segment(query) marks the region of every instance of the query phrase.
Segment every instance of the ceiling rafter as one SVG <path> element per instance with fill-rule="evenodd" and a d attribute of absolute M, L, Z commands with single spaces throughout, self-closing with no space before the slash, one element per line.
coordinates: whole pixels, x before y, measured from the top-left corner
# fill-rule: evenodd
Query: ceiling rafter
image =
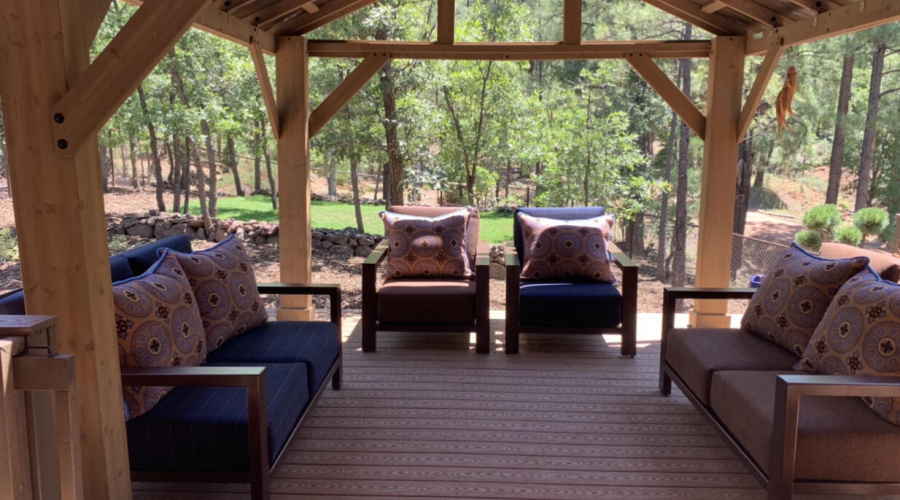
<path fill-rule="evenodd" d="M 786 25 L 793 21 L 802 19 L 794 15 L 790 16 L 781 14 L 754 2 L 750 0 L 715 0 L 718 2 L 735 11 L 770 27 L 777 27 Z"/>
<path fill-rule="evenodd" d="M 642 0 L 647 4 L 655 7 L 692 24 L 715 35 L 726 35 L 749 36 L 755 33 L 745 26 L 718 13 L 708 13 L 703 11 L 701 6 L 689 0 Z"/>
<path fill-rule="evenodd" d="M 826 12 L 840 8 L 841 5 L 829 0 L 786 0 L 790 3 L 813 13 L 821 13 Z"/>
<path fill-rule="evenodd" d="M 297 35 L 303 35 L 329 23 L 346 16 L 364 7 L 376 2 L 378 0 L 332 0 L 320 6 L 319 11 L 314 14 L 307 13 L 299 15 L 276 26 L 270 31 L 274 36 Z"/>

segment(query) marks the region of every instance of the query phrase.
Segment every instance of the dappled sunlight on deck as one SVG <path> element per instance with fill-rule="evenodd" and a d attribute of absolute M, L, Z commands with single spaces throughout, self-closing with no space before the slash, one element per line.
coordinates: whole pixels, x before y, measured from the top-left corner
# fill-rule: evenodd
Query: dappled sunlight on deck
<path fill-rule="evenodd" d="M 519 355 L 503 355 L 502 312 L 491 313 L 494 350 L 489 356 L 474 353 L 474 339 L 465 334 L 379 333 L 378 352 L 362 354 L 358 312 L 348 311 L 344 320 L 344 383 L 342 391 L 326 391 L 272 479 L 273 498 L 321 498 L 590 499 L 599 498 L 710 499 L 764 499 L 764 491 L 677 388 L 669 398 L 657 392 L 660 315 L 639 314 L 638 355 L 634 358 L 620 357 L 618 336 L 524 334 Z M 248 497 L 246 485 L 161 484 L 135 483 L 135 499 L 235 500 Z"/>

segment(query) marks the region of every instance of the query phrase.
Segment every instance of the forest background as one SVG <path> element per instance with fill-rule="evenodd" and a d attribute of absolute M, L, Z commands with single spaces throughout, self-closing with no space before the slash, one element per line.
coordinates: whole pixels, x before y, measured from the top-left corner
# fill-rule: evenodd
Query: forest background
<path fill-rule="evenodd" d="M 444 204 L 475 204 L 484 209 L 525 205 L 602 205 L 617 216 L 624 246 L 636 257 L 647 257 L 660 281 L 683 285 L 690 278 L 686 263 L 693 252 L 688 236 L 699 198 L 702 143 L 625 61 L 425 61 L 391 60 L 312 141 L 312 170 L 327 181 L 327 195 L 338 195 L 338 186 L 350 184 L 358 229 L 378 233 L 379 227 L 364 227 L 358 200 L 366 196 L 387 204 L 418 203 L 427 192 L 439 191 Z M 822 203 L 835 203 L 848 214 L 866 206 L 879 206 L 894 214 L 900 211 L 900 129 L 898 92 L 900 88 L 900 24 L 896 23 L 787 50 L 739 153 L 734 232 L 743 235 L 751 200 L 758 207 L 779 209 L 779 195 L 766 179 L 789 179 L 806 184 Z M 277 220 L 277 163 L 275 147 L 249 50 L 192 28 L 99 133 L 106 190 L 122 186 L 155 192 L 155 210 L 217 216 L 222 196 L 265 197 L 271 205 L 271 220 Z M 456 41 L 549 41 L 562 39 L 562 0 L 457 0 Z M 384 0 L 310 34 L 309 39 L 435 40 L 436 0 Z M 636 0 L 584 0 L 584 40 L 707 39 L 711 36 Z M 705 109 L 707 59 L 656 61 L 684 92 Z M 316 58 L 310 60 L 310 98 L 315 108 L 359 61 Z M 788 129 L 778 136 L 773 103 L 789 66 L 796 67 L 801 78 Z M 95 56 L 137 9 L 115 0 L 95 43 Z M 748 88 L 763 58 L 750 57 L 745 68 Z M 0 175 L 5 176 L 5 137 L 0 119 Z M 827 165 L 827 177 L 809 175 Z M 893 240 L 893 223 L 881 237 Z M 267 57 L 270 75 L 274 76 L 274 61 Z"/>

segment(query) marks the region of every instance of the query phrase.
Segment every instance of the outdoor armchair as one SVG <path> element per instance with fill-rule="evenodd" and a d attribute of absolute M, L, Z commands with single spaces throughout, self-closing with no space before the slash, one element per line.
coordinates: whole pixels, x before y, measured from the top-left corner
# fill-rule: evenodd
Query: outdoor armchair
<path fill-rule="evenodd" d="M 364 352 L 376 351 L 377 331 L 425 332 L 476 332 L 476 352 L 487 353 L 490 349 L 489 308 L 489 265 L 488 248 L 479 242 L 480 219 L 477 208 L 468 208 L 469 214 L 466 229 L 466 248 L 469 264 L 475 275 L 469 278 L 411 278 L 381 277 L 377 271 L 388 255 L 388 239 L 383 240 L 363 264 L 363 291 L 362 344 Z M 419 217 L 437 217 L 460 211 L 459 207 L 392 206 L 390 212 Z"/>
<path fill-rule="evenodd" d="M 583 220 L 605 215 L 604 207 L 580 207 L 576 208 L 520 208 L 516 210 L 514 221 L 514 241 L 505 246 L 506 274 L 506 319 L 505 350 L 507 354 L 519 353 L 519 333 L 616 333 L 622 336 L 621 355 L 634 356 L 636 351 L 637 279 L 637 265 L 613 243 L 608 242 L 610 264 L 617 266 L 622 272 L 621 293 L 614 283 L 578 280 L 562 281 L 557 279 L 542 281 L 521 279 L 525 248 L 524 232 L 518 217 L 520 213 L 535 217 L 563 220 Z"/>

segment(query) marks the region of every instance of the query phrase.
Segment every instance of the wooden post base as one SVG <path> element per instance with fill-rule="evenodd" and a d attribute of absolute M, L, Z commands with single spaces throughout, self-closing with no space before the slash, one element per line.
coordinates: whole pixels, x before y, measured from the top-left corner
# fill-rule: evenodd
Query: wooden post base
<path fill-rule="evenodd" d="M 692 309 L 689 314 L 689 325 L 694 328 L 731 328 L 731 316 L 721 313 L 702 313 Z"/>
<path fill-rule="evenodd" d="M 316 312 L 314 304 L 308 307 L 298 308 L 279 308 L 276 313 L 277 319 L 281 321 L 314 321 L 316 317 Z"/>

